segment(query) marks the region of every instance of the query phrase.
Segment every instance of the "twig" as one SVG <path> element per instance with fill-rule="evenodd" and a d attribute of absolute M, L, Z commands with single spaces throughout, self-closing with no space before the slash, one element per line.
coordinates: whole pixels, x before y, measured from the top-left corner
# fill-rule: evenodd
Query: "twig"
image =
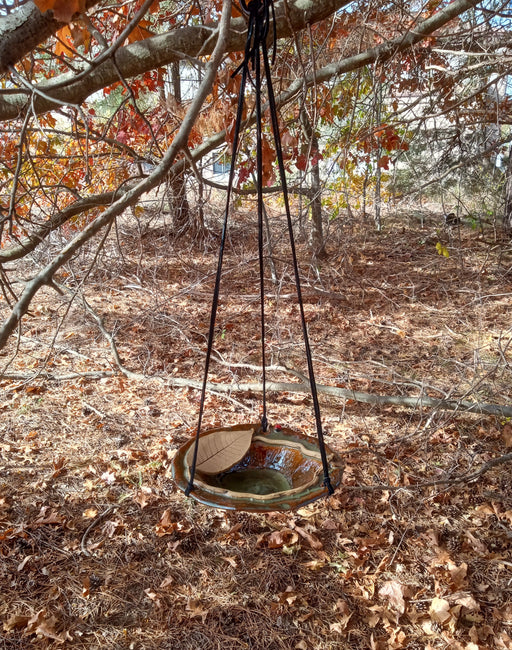
<path fill-rule="evenodd" d="M 375 485 L 343 486 L 343 490 L 356 491 L 387 491 L 391 492 L 406 491 L 414 491 L 429 487 L 445 486 L 450 487 L 463 483 L 468 484 L 476 480 L 493 468 L 499 465 L 512 461 L 512 452 L 495 458 L 483 464 L 480 469 L 470 474 L 464 474 L 454 478 L 444 479 L 440 479 L 409 485 L 394 486 L 385 484 Z"/>
<path fill-rule="evenodd" d="M 84 401 L 83 406 L 93 412 L 101 418 L 104 419 L 108 417 L 106 414 L 100 411 L 90 404 L 89 403 Z"/>
<path fill-rule="evenodd" d="M 119 371 L 126 377 L 130 379 L 139 379 L 141 376 L 125 368 L 121 361 L 113 335 L 107 331 L 104 325 L 104 319 L 95 312 L 84 296 L 82 296 L 82 301 L 85 308 L 95 321 L 103 336 L 109 344 L 114 361 L 115 364 Z"/>
<path fill-rule="evenodd" d="M 86 557 L 90 557 L 93 555 L 87 550 L 86 546 L 87 538 L 91 531 L 101 523 L 109 515 L 115 510 L 119 507 L 118 504 L 115 504 L 110 506 L 107 510 L 94 520 L 88 527 L 84 533 L 81 540 L 81 550 Z"/>
<path fill-rule="evenodd" d="M 20 135 L 19 142 L 17 146 L 18 152 L 16 167 L 12 184 L 12 187 L 10 196 L 9 209 L 7 217 L 3 219 L 0 229 L 0 235 L 2 234 L 3 228 L 3 224 L 6 218 L 9 222 L 9 233 L 12 237 L 12 224 L 15 213 L 16 200 L 16 196 L 23 160 L 23 150 L 28 126 L 30 119 L 30 115 L 28 112 L 25 116 Z"/>

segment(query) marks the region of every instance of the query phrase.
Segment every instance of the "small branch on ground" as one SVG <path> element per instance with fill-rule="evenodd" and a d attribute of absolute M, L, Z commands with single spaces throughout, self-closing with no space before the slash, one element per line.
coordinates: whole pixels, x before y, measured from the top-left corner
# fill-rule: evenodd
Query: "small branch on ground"
<path fill-rule="evenodd" d="M 444 486 L 448 488 L 461 484 L 470 484 L 498 465 L 504 464 L 512 461 L 512 453 L 508 453 L 490 460 L 483 464 L 477 471 L 446 479 L 440 479 L 409 485 L 394 486 L 385 484 L 377 485 L 343 486 L 342 490 L 359 491 L 387 491 L 391 492 L 406 491 L 417 491 L 429 487 L 439 487 Z"/>
<path fill-rule="evenodd" d="M 512 417 L 512 407 L 498 404 L 484 403 L 476 403 L 459 400 L 448 400 L 419 396 L 411 397 L 407 396 L 379 395 L 326 385 L 317 384 L 317 389 L 319 393 L 346 400 L 383 406 L 390 405 L 406 408 L 413 408 L 430 409 L 506 417 Z M 46 373 L 35 375 L 20 373 L 4 373 L 3 378 L 24 381 L 40 378 L 50 381 L 65 381 L 81 378 L 98 379 L 110 376 L 115 376 L 115 372 L 103 372 L 99 371 L 86 373 L 70 373 L 66 375 L 53 375 Z M 185 387 L 201 390 L 202 382 L 191 378 L 175 377 L 148 376 L 127 370 L 120 362 L 119 371 L 128 378 L 140 381 L 156 380 L 168 386 Z M 206 388 L 208 392 L 232 399 L 231 394 L 236 392 L 261 393 L 263 389 L 261 382 L 223 384 L 208 382 Z M 310 393 L 309 383 L 267 382 L 266 389 L 270 392 Z M 102 324 L 103 329 L 115 348 L 115 342 Z M 236 403 L 241 406 L 241 402 Z"/>

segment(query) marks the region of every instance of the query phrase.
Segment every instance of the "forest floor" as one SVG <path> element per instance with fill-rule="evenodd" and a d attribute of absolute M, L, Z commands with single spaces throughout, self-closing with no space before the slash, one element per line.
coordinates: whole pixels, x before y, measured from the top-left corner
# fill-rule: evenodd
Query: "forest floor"
<path fill-rule="evenodd" d="M 305 305 L 318 383 L 372 394 L 417 397 L 416 407 L 371 403 L 320 395 L 326 441 L 344 462 L 342 483 L 334 495 L 291 512 L 257 514 L 213 509 L 186 498 L 173 483 L 170 464 L 177 449 L 196 431 L 199 391 L 186 381 L 201 379 L 219 237 L 171 239 L 161 219 L 122 220 L 91 268 L 95 249 L 86 250 L 57 279 L 75 291 L 73 301 L 49 288 L 37 297 L 17 342 L 2 354 L 0 418 L 0 649 L 63 647 L 91 649 L 256 650 L 512 649 L 512 427 L 507 417 L 423 406 L 423 397 L 512 405 L 511 340 L 512 246 L 464 225 L 447 231 L 439 220 L 389 219 L 380 235 L 368 224 L 332 223 L 327 258 L 317 267 L 308 264 L 306 248 L 299 246 Z M 230 232 L 209 378 L 220 385 L 261 380 L 256 231 L 250 213 L 240 210 Z M 273 211 L 275 282 L 267 281 L 267 351 L 271 380 L 291 382 L 306 368 L 288 251 L 280 217 Z M 261 395 L 234 390 L 228 393 L 207 392 L 204 428 L 257 421 Z M 310 395 L 290 391 L 268 393 L 268 420 L 314 436 L 315 430 Z M 120 355 L 117 365 L 111 352 L 114 342 Z"/>

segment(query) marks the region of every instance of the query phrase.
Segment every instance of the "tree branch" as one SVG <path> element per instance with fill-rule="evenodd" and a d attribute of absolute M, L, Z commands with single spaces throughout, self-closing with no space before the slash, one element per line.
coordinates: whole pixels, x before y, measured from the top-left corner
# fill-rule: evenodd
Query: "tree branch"
<path fill-rule="evenodd" d="M 122 194 L 122 190 L 105 193 L 79 199 L 72 204 L 56 214 L 39 228 L 17 244 L 8 248 L 0 250 L 0 264 L 14 261 L 23 257 L 34 250 L 49 234 L 61 226 L 75 216 L 83 214 L 94 208 L 110 204 L 118 195 Z"/>
<path fill-rule="evenodd" d="M 508 453 L 485 462 L 478 470 L 470 474 L 468 473 L 459 476 L 443 479 L 437 479 L 409 485 L 394 486 L 386 484 L 378 485 L 371 485 L 343 486 L 343 490 L 350 491 L 363 491 L 367 492 L 380 491 L 393 492 L 419 490 L 428 487 L 439 487 L 443 486 L 450 487 L 463 483 L 468 484 L 473 482 L 495 467 L 502 464 L 512 462 L 512 453 Z"/>
<path fill-rule="evenodd" d="M 383 406 L 388 405 L 393 405 L 398 407 L 430 409 L 506 417 L 512 417 L 512 407 L 496 404 L 437 399 L 424 396 L 410 397 L 406 396 L 380 395 L 336 387 L 327 385 L 317 384 L 317 389 L 319 393 L 346 400 Z M 65 381 L 85 377 L 92 379 L 115 375 L 116 373 L 99 371 L 84 373 L 72 373 L 60 375 L 53 375 L 49 373 L 40 373 L 36 375 L 29 375 L 21 373 L 4 373 L 4 378 L 14 379 L 27 381 L 31 379 L 39 378 L 49 381 Z M 131 379 L 144 381 L 155 380 L 162 382 L 165 386 L 178 387 L 188 387 L 198 390 L 202 389 L 202 381 L 189 378 L 175 377 L 148 376 L 127 370 L 123 367 L 121 372 Z M 259 382 L 225 384 L 208 382 L 206 387 L 207 391 L 221 395 L 231 394 L 236 392 L 259 393 L 263 391 L 263 385 Z M 309 383 L 275 382 L 267 382 L 266 387 L 268 392 L 310 393 Z"/>
<path fill-rule="evenodd" d="M 204 102 L 211 89 L 226 46 L 231 10 L 231 0 L 225 0 L 219 28 L 217 42 L 200 86 L 181 125 L 179 130 L 160 163 L 148 177 L 129 190 L 71 240 L 49 264 L 45 267 L 29 282 L 25 286 L 24 291 L 0 329 L 0 349 L 4 347 L 9 337 L 15 330 L 28 309 L 33 298 L 42 286 L 50 284 L 56 271 L 70 259 L 82 246 L 102 229 L 109 224 L 144 193 L 156 187 L 166 176 L 180 150 L 187 146 L 189 135 Z"/>
<path fill-rule="evenodd" d="M 7 15 L 0 17 L 0 74 L 4 72 L 36 47 L 59 30 L 64 24 L 53 18 L 53 11 L 48 11 L 43 14 L 33 2 L 29 1 Z M 98 4 L 99 0 L 88 0 L 86 5 L 88 9 Z"/>
<path fill-rule="evenodd" d="M 97 67 L 91 66 L 90 73 L 86 79 L 74 80 L 74 74 L 70 73 L 40 86 L 44 94 L 65 103 L 79 104 L 93 93 L 117 81 L 119 69 L 125 79 L 133 77 L 158 67 L 189 57 L 210 54 L 212 50 L 211 37 L 216 32 L 214 26 L 187 26 L 122 47 L 116 53 L 115 62 L 109 58 Z M 315 73 L 316 83 L 322 83 L 337 75 L 355 70 L 378 61 L 389 60 L 395 53 L 404 51 L 425 38 L 465 11 L 476 6 L 481 0 L 454 0 L 451 4 L 403 35 L 366 51 L 320 69 Z M 288 5 L 288 14 L 285 19 L 283 8 L 279 5 L 276 18 L 278 38 L 290 36 L 290 28 L 297 31 L 321 20 L 348 4 L 348 0 L 296 0 Z M 27 104 L 27 93 L 20 92 L 6 95 L 0 98 L 0 121 L 15 119 Z M 225 48 L 226 52 L 242 51 L 245 45 L 246 33 L 245 19 L 237 18 L 232 20 Z M 55 107 L 49 99 L 39 96 L 34 98 L 30 108 L 38 115 Z M 288 101 L 305 85 L 302 79 L 293 84 L 288 93 L 283 94 L 283 100 Z M 315 80 L 308 78 L 307 84 L 312 85 Z"/>

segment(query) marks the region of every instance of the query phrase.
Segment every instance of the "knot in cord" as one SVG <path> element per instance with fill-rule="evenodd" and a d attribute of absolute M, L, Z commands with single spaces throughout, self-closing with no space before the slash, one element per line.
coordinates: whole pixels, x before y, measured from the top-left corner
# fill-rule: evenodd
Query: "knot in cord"
<path fill-rule="evenodd" d="M 270 29 L 271 16 L 275 27 L 275 13 L 273 0 L 251 0 L 247 3 L 243 0 L 241 0 L 241 8 L 248 21 L 248 27 L 244 59 L 238 68 L 232 73 L 232 77 L 237 76 L 242 69 L 248 74 L 249 80 L 254 87 L 255 83 L 250 76 L 249 70 L 250 66 L 254 71 L 256 67 L 256 60 L 264 46 L 266 49 L 266 43 Z M 273 32 L 272 55 L 272 64 L 274 63 L 276 50 L 276 32 L 274 27 Z"/>

